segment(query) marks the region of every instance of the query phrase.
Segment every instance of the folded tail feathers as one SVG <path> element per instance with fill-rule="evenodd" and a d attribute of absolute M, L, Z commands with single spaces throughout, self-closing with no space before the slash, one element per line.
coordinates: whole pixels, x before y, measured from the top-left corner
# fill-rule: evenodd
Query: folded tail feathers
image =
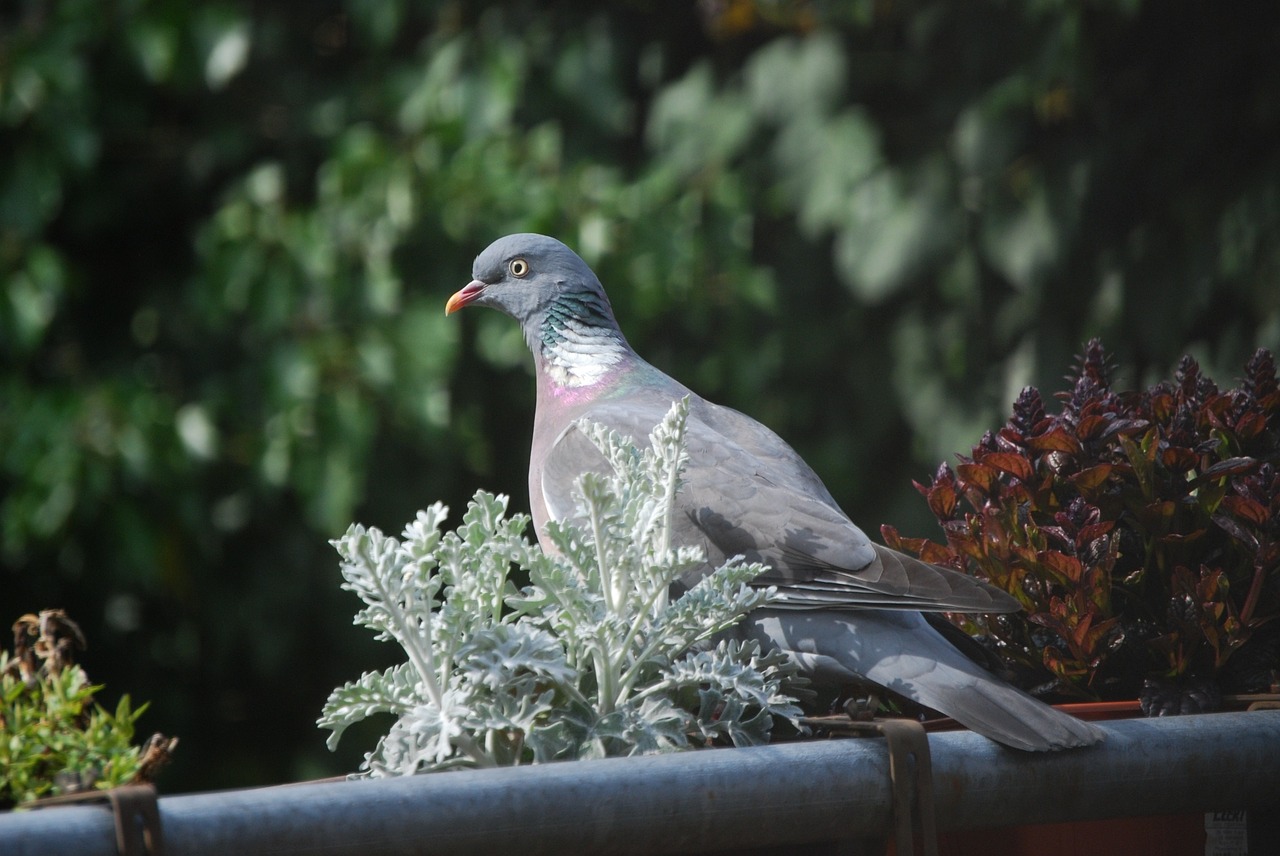
<path fill-rule="evenodd" d="M 1011 686 L 969 660 L 924 621 L 920 613 L 872 610 L 840 613 L 765 609 L 748 616 L 740 631 L 791 653 L 816 680 L 846 681 L 855 678 L 863 678 L 949 716 L 970 729 L 1004 745 L 1027 751 L 1047 751 L 1092 746 L 1105 740 L 1105 731 L 1060 711 Z"/>

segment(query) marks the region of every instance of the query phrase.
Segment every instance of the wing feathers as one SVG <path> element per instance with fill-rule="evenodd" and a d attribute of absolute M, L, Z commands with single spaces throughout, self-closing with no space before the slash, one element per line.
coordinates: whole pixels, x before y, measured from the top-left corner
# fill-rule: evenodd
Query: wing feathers
<path fill-rule="evenodd" d="M 841 605 L 860 608 L 869 607 L 926 611 L 993 613 L 1017 612 L 1021 607 L 1017 600 L 1005 592 L 976 579 L 954 571 L 925 563 L 879 545 L 872 545 L 877 558 L 868 566 L 858 571 L 830 568 L 812 574 L 807 580 L 793 579 L 770 580 L 759 577 L 760 582 L 778 585 L 784 608 L 828 608 Z"/>
<path fill-rule="evenodd" d="M 709 559 L 702 575 L 737 554 L 770 567 L 755 584 L 777 586 L 783 607 L 792 609 L 869 608 L 965 612 L 1013 612 L 1021 608 L 1013 597 L 977 579 L 926 563 L 874 543 L 838 508 L 814 473 L 786 443 L 759 424 L 736 411 L 695 400 L 689 414 L 685 436 L 690 458 L 685 474 L 685 486 L 677 496 L 679 542 L 706 547 Z M 586 470 L 603 470 L 605 460 L 573 423 L 559 433 L 541 462 L 541 494 L 552 519 L 572 515 L 572 490 L 577 477 Z M 610 402 L 588 409 L 584 415 L 644 444 L 649 430 L 660 421 L 670 404 L 655 398 L 652 402 Z"/>

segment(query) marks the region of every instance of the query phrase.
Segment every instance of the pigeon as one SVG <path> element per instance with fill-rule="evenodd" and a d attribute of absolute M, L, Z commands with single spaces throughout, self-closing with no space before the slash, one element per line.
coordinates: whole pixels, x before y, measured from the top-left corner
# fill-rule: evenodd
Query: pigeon
<path fill-rule="evenodd" d="M 641 446 L 675 401 L 688 398 L 685 442 L 689 457 L 676 503 L 674 541 L 705 550 L 706 564 L 679 580 L 686 588 L 730 558 L 740 556 L 768 567 L 751 584 L 776 587 L 777 600 L 748 614 L 732 633 L 785 651 L 814 682 L 833 684 L 870 682 L 916 701 L 1001 744 L 1030 752 L 1084 747 L 1103 741 L 1104 731 L 1053 708 L 997 678 L 962 653 L 925 619 L 924 612 L 1007 613 L 1021 609 L 1014 597 L 974 577 L 926 563 L 873 542 L 843 512 L 815 472 L 775 432 L 741 412 L 707 401 L 641 358 L 624 339 L 600 280 L 578 255 L 557 239 L 535 234 L 514 234 L 496 240 L 475 259 L 471 282 L 447 299 L 446 315 L 471 305 L 492 307 L 516 319 L 535 361 L 536 400 L 528 481 L 531 514 L 540 542 L 546 546 L 546 524 L 574 516 L 574 485 L 585 471 L 607 472 L 608 463 L 581 430 L 579 419 L 602 424 Z"/>

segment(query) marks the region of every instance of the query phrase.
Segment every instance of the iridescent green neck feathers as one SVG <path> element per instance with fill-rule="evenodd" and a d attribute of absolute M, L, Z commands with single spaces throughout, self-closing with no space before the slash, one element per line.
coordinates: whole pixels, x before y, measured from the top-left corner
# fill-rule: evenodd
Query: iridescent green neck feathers
<path fill-rule="evenodd" d="M 537 331 L 537 340 L 529 342 L 532 350 L 540 355 L 545 371 L 552 382 L 561 387 L 574 388 L 595 385 L 629 353 L 630 349 L 618 328 L 611 312 L 601 296 L 582 292 L 563 294 L 549 307 Z"/>

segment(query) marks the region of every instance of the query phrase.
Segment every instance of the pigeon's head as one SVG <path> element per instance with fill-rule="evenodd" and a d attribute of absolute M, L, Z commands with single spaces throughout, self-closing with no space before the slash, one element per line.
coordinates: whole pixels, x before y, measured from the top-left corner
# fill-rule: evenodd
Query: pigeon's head
<path fill-rule="evenodd" d="M 594 304 L 608 306 L 602 287 L 594 273 L 578 255 L 558 240 L 540 234 L 511 234 L 493 242 L 474 261 L 471 282 L 448 299 L 446 315 L 471 304 L 492 307 L 508 314 L 527 327 L 543 319 L 554 306 L 579 305 L 585 299 Z"/>

